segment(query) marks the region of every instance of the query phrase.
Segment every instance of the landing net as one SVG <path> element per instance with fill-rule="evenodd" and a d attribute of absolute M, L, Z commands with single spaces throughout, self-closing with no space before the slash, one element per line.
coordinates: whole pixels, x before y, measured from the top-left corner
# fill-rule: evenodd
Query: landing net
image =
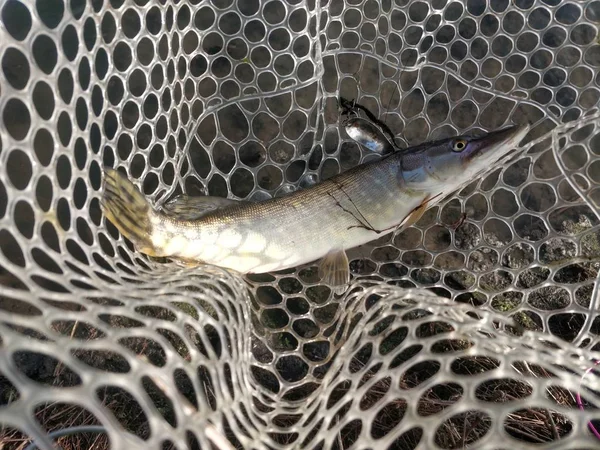
<path fill-rule="evenodd" d="M 600 380 L 594 368 L 600 353 L 597 279 L 600 261 L 600 40 L 600 1 L 518 0 L 419 1 L 97 0 L 1 0 L 0 15 L 0 446 L 23 449 L 34 439 L 43 449 L 51 446 L 50 432 L 81 426 L 95 426 L 57 439 L 64 448 L 170 448 L 316 449 L 593 448 L 600 445 Z M 306 187 L 376 156 L 352 142 L 339 125 L 338 98 L 354 99 L 390 127 L 401 147 L 470 130 L 493 130 L 512 123 L 533 125 L 523 144 L 504 162 L 428 211 L 415 226 L 351 251 L 352 287 L 340 298 L 318 282 L 316 263 L 276 274 L 242 277 L 209 267 L 191 269 L 139 254 L 102 215 L 99 206 L 104 165 L 122 169 L 156 206 L 180 193 L 258 201 Z M 463 213 L 468 217 L 460 227 L 452 228 Z"/>

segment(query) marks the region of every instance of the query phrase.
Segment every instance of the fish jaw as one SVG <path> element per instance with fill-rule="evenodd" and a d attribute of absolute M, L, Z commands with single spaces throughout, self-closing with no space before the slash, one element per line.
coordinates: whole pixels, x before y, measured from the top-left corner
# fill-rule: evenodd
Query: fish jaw
<path fill-rule="evenodd" d="M 509 152 L 517 147 L 530 130 L 530 126 L 513 126 L 489 133 L 470 142 L 466 150 L 459 154 L 461 159 L 463 171 L 456 179 L 455 183 L 448 184 L 454 188 L 445 189 L 447 193 L 460 187 L 486 172 L 495 168 L 499 163 Z"/>
<path fill-rule="evenodd" d="M 467 149 L 460 154 L 462 161 L 466 169 L 476 165 L 476 169 L 481 169 L 486 168 L 495 163 L 500 159 L 510 150 L 516 147 L 523 139 L 530 130 L 530 126 L 513 126 L 489 133 L 468 143 Z"/>

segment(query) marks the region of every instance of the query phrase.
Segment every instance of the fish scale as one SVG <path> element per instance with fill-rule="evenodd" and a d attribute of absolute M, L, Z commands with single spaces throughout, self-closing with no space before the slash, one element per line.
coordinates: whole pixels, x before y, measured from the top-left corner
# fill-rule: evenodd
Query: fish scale
<path fill-rule="evenodd" d="M 227 202 L 215 197 L 213 207 L 199 211 L 198 218 L 183 220 L 173 211 L 169 214 L 149 208 L 147 201 L 123 175 L 111 169 L 106 171 L 103 207 L 107 216 L 121 232 L 143 251 L 149 254 L 212 264 L 243 273 L 263 273 L 290 268 L 322 258 L 321 265 L 322 279 L 336 286 L 345 284 L 350 276 L 345 251 L 371 241 L 399 226 L 415 223 L 426 208 L 471 179 L 518 144 L 528 131 L 528 127 L 511 127 L 479 137 L 464 136 L 423 144 L 413 148 L 388 154 L 377 161 L 363 164 L 314 186 L 262 202 Z M 211 198 L 205 197 L 206 204 L 210 206 Z"/>
<path fill-rule="evenodd" d="M 259 203 L 248 203 L 215 211 L 196 221 L 179 221 L 169 216 L 159 215 L 155 220 L 155 230 L 166 230 L 172 228 L 179 230 L 195 228 L 198 237 L 189 240 L 185 248 L 173 256 L 206 261 L 242 272 L 265 272 L 283 269 L 312 261 L 335 249 L 349 249 L 373 240 L 391 230 L 403 218 L 422 202 L 427 194 L 407 195 L 403 180 L 399 177 L 401 160 L 398 154 L 392 157 L 351 170 L 313 187 Z M 241 242 L 262 238 L 265 242 L 264 248 L 254 251 L 244 251 L 242 244 L 231 247 L 228 242 L 234 236 L 238 236 Z M 228 258 L 236 264 L 226 262 Z"/>

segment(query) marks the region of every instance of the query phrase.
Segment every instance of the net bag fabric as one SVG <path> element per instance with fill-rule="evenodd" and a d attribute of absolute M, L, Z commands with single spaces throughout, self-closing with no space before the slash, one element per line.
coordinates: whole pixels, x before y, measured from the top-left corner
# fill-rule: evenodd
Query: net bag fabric
<path fill-rule="evenodd" d="M 96 0 L 0 0 L 0 442 L 8 448 L 24 448 L 34 440 L 43 448 L 52 446 L 52 431 L 85 425 L 102 427 L 57 439 L 66 448 L 354 448 L 592 448 L 600 445 L 599 380 L 594 369 L 599 347 L 597 278 L 600 260 L 600 150 L 599 1 L 517 0 L 420 1 Z M 341 298 L 319 282 L 315 263 L 279 273 L 241 277 L 213 267 L 188 268 L 138 253 L 100 213 L 103 166 L 122 169 L 156 207 L 181 193 L 258 201 L 304 188 L 376 156 L 350 140 L 339 124 L 338 97 L 363 104 L 392 130 L 400 147 L 474 130 L 491 130 L 513 123 L 533 125 L 524 142 L 501 164 L 428 211 L 415 225 L 350 252 L 353 285 Z M 453 228 L 463 213 L 467 220 Z"/>

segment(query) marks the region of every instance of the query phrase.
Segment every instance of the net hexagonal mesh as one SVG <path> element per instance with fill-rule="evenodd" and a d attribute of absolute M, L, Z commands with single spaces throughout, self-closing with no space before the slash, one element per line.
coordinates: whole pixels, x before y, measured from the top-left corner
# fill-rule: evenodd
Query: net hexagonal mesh
<path fill-rule="evenodd" d="M 596 281 L 600 262 L 600 115 L 599 1 L 521 0 L 416 1 L 102 0 L 0 0 L 0 281 L 0 443 L 21 449 L 34 439 L 42 447 L 52 445 L 51 431 L 81 425 L 100 425 L 105 432 L 59 438 L 61 444 L 97 448 L 387 448 L 590 448 L 598 445 L 594 425 L 600 425 L 599 377 L 593 369 L 600 343 Z M 392 130 L 400 147 L 469 130 L 490 130 L 512 123 L 533 125 L 523 144 L 503 163 L 427 212 L 416 225 L 350 252 L 353 285 L 341 298 L 319 282 L 316 263 L 275 274 L 242 277 L 211 267 L 188 268 L 139 254 L 102 215 L 99 206 L 103 166 L 120 167 L 156 206 L 180 193 L 219 196 L 257 201 L 304 188 L 376 156 L 349 139 L 339 124 L 338 97 L 363 104 Z M 465 213 L 466 221 L 456 228 L 451 226 Z"/>

